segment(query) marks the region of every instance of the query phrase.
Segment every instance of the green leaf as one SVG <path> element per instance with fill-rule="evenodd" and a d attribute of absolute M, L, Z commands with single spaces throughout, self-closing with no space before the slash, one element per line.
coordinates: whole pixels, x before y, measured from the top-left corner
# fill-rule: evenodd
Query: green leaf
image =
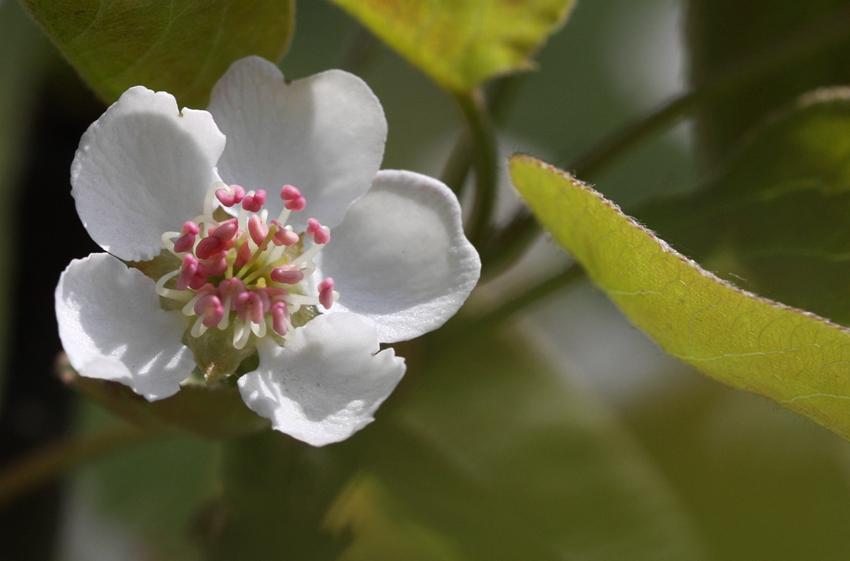
<path fill-rule="evenodd" d="M 844 437 L 850 439 L 850 331 L 815 315 L 746 293 L 712 275 L 674 250 L 593 190 L 562 171 L 520 154 L 510 159 L 511 178 L 539 220 L 552 234 L 558 242 L 573 254 L 587 272 L 632 321 L 652 337 L 666 351 L 726 384 L 762 395 L 811 418 Z"/>
<path fill-rule="evenodd" d="M 534 68 L 529 58 L 541 45 L 547 37 L 563 24 L 574 2 L 568 0 L 331 0 L 339 5 L 443 87 L 452 92 L 467 92 L 491 77 L 515 71 Z"/>
<path fill-rule="evenodd" d="M 212 87 L 233 61 L 250 55 L 258 55 L 273 61 L 279 60 L 287 50 L 294 28 L 294 0 L 212 0 L 201 2 L 188 0 L 23 0 L 24 4 L 89 85 L 107 102 L 113 102 L 129 87 L 140 85 L 173 93 L 181 105 L 205 108 Z"/>
<path fill-rule="evenodd" d="M 577 559 L 610 560 L 704 559 L 688 517 L 678 507 L 676 499 L 641 451 L 602 404 L 570 382 L 563 372 L 554 371 L 549 363 L 522 348 L 517 332 L 498 335 L 470 336 L 452 343 L 431 340 L 421 356 L 436 358 L 422 370 L 412 371 L 396 393 L 407 399 L 378 417 L 373 428 L 365 430 L 374 444 L 362 454 L 366 491 L 372 490 L 372 503 L 384 504 L 396 523 L 395 528 L 363 518 L 359 509 L 350 508 L 355 539 L 353 559 L 386 558 L 367 530 L 371 523 L 429 544 L 432 559 L 531 560 Z M 373 541 L 371 556 L 364 541 Z"/>
<path fill-rule="evenodd" d="M 725 166 L 713 181 L 695 194 L 670 200 L 656 201 L 637 211 L 637 217 L 665 239 L 700 259 L 707 268 L 766 297 L 808 310 L 850 327 L 850 292 L 847 281 L 850 274 L 850 91 L 841 87 L 805 95 L 792 109 L 772 119 L 755 133 Z"/>

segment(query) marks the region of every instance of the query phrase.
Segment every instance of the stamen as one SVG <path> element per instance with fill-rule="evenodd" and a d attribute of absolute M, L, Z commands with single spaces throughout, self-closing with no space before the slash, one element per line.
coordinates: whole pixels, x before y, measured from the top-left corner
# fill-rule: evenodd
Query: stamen
<path fill-rule="evenodd" d="M 224 314 L 224 309 L 218 296 L 214 294 L 207 294 L 197 301 L 194 307 L 194 312 L 200 316 L 203 316 L 203 325 L 208 328 L 217 326 L 221 321 Z"/>
<path fill-rule="evenodd" d="M 228 264 L 226 255 L 223 255 L 204 262 L 203 263 L 207 276 L 216 277 L 225 274 L 228 268 Z"/>
<path fill-rule="evenodd" d="M 283 200 L 287 201 L 291 201 L 299 198 L 303 198 L 299 189 L 291 185 L 287 184 L 282 187 L 280 196 Z"/>
<path fill-rule="evenodd" d="M 304 277 L 304 275 L 296 265 L 289 264 L 274 268 L 270 273 L 270 276 L 273 281 L 284 284 L 294 285 L 302 281 Z"/>
<path fill-rule="evenodd" d="M 303 210 L 306 206 L 306 200 L 298 189 L 290 185 L 284 185 L 281 192 L 281 198 L 286 201 L 285 205 L 285 209 L 297 212 Z"/>
<path fill-rule="evenodd" d="M 199 290 L 207 284 L 206 280 L 208 275 L 206 268 L 202 263 L 198 263 L 198 264 L 189 282 L 189 288 L 195 290 Z"/>
<path fill-rule="evenodd" d="M 237 219 L 233 218 L 220 223 L 218 226 L 210 230 L 209 235 L 215 237 L 224 242 L 232 240 L 238 230 L 238 223 Z"/>
<path fill-rule="evenodd" d="M 248 227 L 251 238 L 257 246 L 260 246 L 268 233 L 268 228 L 262 221 L 257 214 L 250 216 L 248 223 Z"/>
<path fill-rule="evenodd" d="M 205 238 L 199 242 L 195 251 L 195 255 L 201 260 L 205 260 L 227 249 L 224 241 L 213 235 Z"/>
<path fill-rule="evenodd" d="M 174 244 L 172 238 L 178 237 L 182 234 L 179 232 L 164 232 L 161 236 L 161 240 L 164 247 L 170 251 L 174 255 L 179 257 L 174 250 Z"/>
<path fill-rule="evenodd" d="M 273 323 L 273 330 L 282 337 L 287 335 L 290 325 L 290 317 L 288 308 L 285 302 L 279 301 L 273 304 L 270 311 Z"/>
<path fill-rule="evenodd" d="M 191 301 L 192 295 L 186 291 L 169 289 L 164 287 L 165 284 L 180 273 L 180 268 L 165 275 L 158 280 L 155 286 L 155 289 L 158 295 L 170 299 L 180 301 Z"/>
<path fill-rule="evenodd" d="M 234 331 L 234 337 L 233 344 L 234 348 L 240 350 L 244 348 L 249 338 L 251 331 L 246 322 L 241 321 L 236 324 Z"/>
<path fill-rule="evenodd" d="M 266 201 L 266 191 L 261 189 L 255 192 L 249 192 L 242 202 L 242 208 L 247 211 L 252 212 L 259 212 Z"/>
<path fill-rule="evenodd" d="M 320 252 L 324 245 L 322 244 L 314 244 L 312 247 L 293 260 L 292 259 L 292 264 L 302 264 L 311 261 L 313 257 Z"/>
<path fill-rule="evenodd" d="M 301 306 L 308 305 L 318 305 L 319 303 L 317 296 L 309 296 L 297 294 L 288 294 L 285 299 L 289 307 L 290 314 L 294 314 L 300 310 Z"/>
<path fill-rule="evenodd" d="M 196 272 L 199 265 L 198 259 L 194 255 L 188 254 L 184 256 L 182 264 L 179 271 L 179 276 L 176 282 L 176 288 L 179 290 L 184 290 L 188 288 Z"/>
<path fill-rule="evenodd" d="M 277 246 L 291 246 L 299 241 L 299 236 L 292 230 L 291 226 L 282 227 L 282 222 L 272 219 L 271 224 L 277 227 L 278 230 L 273 239 L 273 243 Z"/>
<path fill-rule="evenodd" d="M 276 226 L 272 226 L 260 244 L 259 243 L 257 249 L 246 264 L 241 267 L 238 273 L 238 276 L 242 277 L 259 259 L 262 254 L 266 249 L 277 232 Z"/>
<path fill-rule="evenodd" d="M 235 245 L 237 249 L 237 258 L 234 263 L 234 268 L 241 269 L 248 262 L 252 259 L 252 255 L 250 246 L 247 242 L 247 238 L 243 232 L 239 232 L 236 239 Z"/>
<path fill-rule="evenodd" d="M 206 325 L 204 325 L 204 317 L 201 316 L 195 321 L 192 328 L 190 332 L 193 337 L 200 337 L 207 329 Z"/>
<path fill-rule="evenodd" d="M 267 329 L 267 324 L 264 316 L 259 323 L 251 323 L 251 329 L 258 338 L 266 337 Z"/>
<path fill-rule="evenodd" d="M 233 278 L 220 281 L 218 289 L 220 296 L 224 297 L 226 305 L 229 302 L 225 307 L 228 311 L 236 309 L 235 303 L 232 299 L 240 294 L 245 292 L 246 288 L 242 280 L 237 278 Z"/>
<path fill-rule="evenodd" d="M 261 322 L 265 311 L 262 300 L 257 291 L 246 291 L 235 297 L 235 304 L 238 316 L 242 319 L 253 323 L 257 323 Z"/>
<path fill-rule="evenodd" d="M 194 310 L 195 306 L 199 300 L 211 292 L 216 291 L 212 284 L 207 284 L 193 296 L 181 310 L 184 315 L 189 316 L 196 315 Z"/>
<path fill-rule="evenodd" d="M 183 226 L 181 231 L 182 235 L 174 244 L 173 249 L 174 253 L 183 253 L 191 250 L 194 246 L 197 234 L 200 232 L 198 225 L 192 221 L 187 221 Z"/>
<path fill-rule="evenodd" d="M 330 240 L 330 231 L 328 228 L 324 227 L 314 218 L 308 219 L 308 224 L 306 232 L 308 235 L 312 236 L 316 244 L 327 244 Z"/>
<path fill-rule="evenodd" d="M 329 277 L 319 283 L 317 288 L 319 292 L 319 303 L 326 309 L 330 309 L 334 301 L 334 282 L 333 278 Z"/>
<path fill-rule="evenodd" d="M 236 204 L 241 203 L 245 196 L 245 191 L 243 187 L 233 184 L 235 185 L 225 186 L 216 190 L 215 193 L 216 198 L 220 201 L 222 205 L 229 208 Z"/>
<path fill-rule="evenodd" d="M 235 310 L 235 297 L 246 290 L 244 283 L 239 278 L 235 279 L 228 279 L 222 280 L 219 284 L 219 296 L 224 298 L 222 307 L 225 312 L 222 319 L 218 325 L 219 330 L 223 330 L 227 328 L 229 324 L 230 311 Z"/>

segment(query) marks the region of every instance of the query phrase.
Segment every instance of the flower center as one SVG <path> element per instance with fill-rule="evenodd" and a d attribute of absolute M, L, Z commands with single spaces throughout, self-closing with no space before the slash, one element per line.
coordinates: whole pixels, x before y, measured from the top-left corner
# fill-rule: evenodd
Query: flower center
<path fill-rule="evenodd" d="M 165 232 L 162 236 L 163 245 L 182 262 L 179 267 L 161 277 L 156 284 L 156 293 L 165 298 L 185 302 L 181 312 L 188 317 L 196 317 L 189 334 L 197 339 L 209 328 L 227 329 L 233 323 L 233 346 L 237 349 L 245 348 L 252 332 L 258 339 L 270 335 L 285 339 L 289 338 L 293 329 L 292 316 L 303 306 L 321 306 L 328 310 L 339 296 L 330 277 L 318 283 L 316 296 L 304 295 L 305 280 L 315 272 L 314 258 L 330 240 L 330 230 L 313 218 L 309 219 L 306 231 L 300 236 L 286 223 L 291 212 L 303 211 L 307 202 L 296 187 L 285 185 L 281 190 L 281 197 L 285 202 L 283 211 L 274 219 L 269 220 L 265 190 L 247 192 L 240 186 L 217 182 L 211 185 L 205 201 L 203 214 L 184 224 L 180 232 Z M 227 208 L 238 207 L 238 217 L 232 217 L 221 210 L 213 211 L 214 198 Z M 304 252 L 303 239 L 312 237 L 313 245 Z"/>

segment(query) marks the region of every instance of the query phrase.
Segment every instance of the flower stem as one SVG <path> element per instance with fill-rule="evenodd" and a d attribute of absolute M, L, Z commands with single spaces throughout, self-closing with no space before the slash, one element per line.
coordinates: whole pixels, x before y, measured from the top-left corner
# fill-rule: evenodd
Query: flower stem
<path fill-rule="evenodd" d="M 466 120 L 473 145 L 473 166 L 476 178 L 475 189 L 471 214 L 467 231 L 468 237 L 475 247 L 481 249 L 485 244 L 492 230 L 491 220 L 495 209 L 498 171 L 498 153 L 494 129 L 487 108 L 483 93 L 479 88 L 470 92 L 456 94 L 456 99 Z"/>
<path fill-rule="evenodd" d="M 474 145 L 468 132 L 464 131 L 457 140 L 441 174 L 441 180 L 459 196 L 461 195 L 465 182 L 473 163 L 473 155 Z M 494 123 L 498 125 L 504 121 L 515 98 L 518 91 L 526 78 L 526 74 L 515 74 L 507 76 L 500 77 L 489 84 L 485 92 L 487 104 Z"/>
<path fill-rule="evenodd" d="M 789 63 L 828 47 L 850 36 L 850 8 L 845 8 L 828 17 L 823 18 L 787 37 L 760 50 L 706 79 L 703 84 L 669 100 L 645 116 L 624 126 L 565 166 L 575 176 L 583 180 L 589 180 L 634 146 L 665 127 L 671 126 L 703 104 L 744 86 Z M 510 225 L 510 236 L 503 235 L 508 229 L 495 233 L 491 249 L 483 254 L 484 272 L 488 274 L 491 268 L 500 270 L 510 265 L 517 256 L 522 254 L 528 245 L 534 240 L 539 228 L 534 218 L 527 210 L 522 210 Z"/>
<path fill-rule="evenodd" d="M 67 471 L 107 453 L 136 444 L 145 440 L 164 434 L 161 430 L 148 428 L 122 427 L 92 435 L 77 436 L 62 442 L 58 442 L 44 447 L 20 459 L 0 472 L 0 506 L 5 505 L 26 492 L 61 475 Z"/>
<path fill-rule="evenodd" d="M 472 164 L 472 155 L 473 145 L 469 133 L 464 131 L 457 140 L 442 171 L 440 178 L 458 197 L 460 197 Z"/>

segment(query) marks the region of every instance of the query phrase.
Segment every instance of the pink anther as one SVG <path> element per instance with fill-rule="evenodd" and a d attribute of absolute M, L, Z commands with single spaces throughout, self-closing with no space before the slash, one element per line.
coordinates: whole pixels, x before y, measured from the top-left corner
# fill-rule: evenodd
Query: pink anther
<path fill-rule="evenodd" d="M 272 302 L 281 300 L 285 301 L 285 297 L 289 294 L 285 289 L 278 287 L 271 286 L 267 286 L 264 291 L 269 298 L 271 303 Z"/>
<path fill-rule="evenodd" d="M 287 334 L 290 315 L 286 303 L 281 301 L 276 301 L 271 307 L 270 311 L 273 321 L 272 325 L 274 330 L 278 335 L 283 336 Z"/>
<path fill-rule="evenodd" d="M 266 191 L 261 189 L 257 191 L 252 195 L 247 195 L 242 202 L 243 209 L 250 212 L 258 212 L 266 202 Z"/>
<path fill-rule="evenodd" d="M 196 237 L 200 230 L 197 224 L 192 221 L 188 221 L 184 223 L 181 231 L 182 235 L 174 244 L 174 252 L 181 253 L 191 250 L 195 243 Z"/>
<path fill-rule="evenodd" d="M 238 294 L 234 300 L 237 313 L 240 318 L 244 320 L 249 320 L 253 323 L 258 324 L 262 321 L 265 311 L 261 295 L 256 291 L 248 291 Z"/>
<path fill-rule="evenodd" d="M 248 218 L 248 228 L 251 238 L 257 246 L 261 246 L 268 232 L 268 228 L 262 221 L 258 215 L 254 214 Z"/>
<path fill-rule="evenodd" d="M 330 233 L 314 218 L 309 218 L 306 233 L 311 236 L 316 244 L 327 244 L 330 240 Z"/>
<path fill-rule="evenodd" d="M 223 275 L 227 270 L 227 262 L 224 254 L 203 262 L 203 264 L 206 270 L 206 274 L 213 277 Z"/>
<path fill-rule="evenodd" d="M 262 302 L 264 311 L 270 309 L 271 304 L 271 300 L 267 291 L 267 288 L 263 288 L 254 291 L 260 298 Z"/>
<path fill-rule="evenodd" d="M 295 187 L 291 185 L 287 184 L 282 187 L 280 198 L 286 201 L 290 201 L 302 197 L 300 190 Z"/>
<path fill-rule="evenodd" d="M 189 288 L 197 291 L 204 287 L 207 283 L 206 280 L 208 275 L 205 267 L 202 263 L 198 263 L 196 268 L 189 282 Z"/>
<path fill-rule="evenodd" d="M 231 207 L 235 204 L 237 204 L 242 201 L 245 196 L 245 192 L 244 188 L 238 185 L 230 185 L 229 187 L 217 189 L 215 193 L 216 197 L 224 207 Z"/>
<path fill-rule="evenodd" d="M 229 296 L 231 298 L 230 309 L 235 311 L 236 307 L 236 297 L 247 290 L 242 280 L 238 278 L 232 278 L 230 279 L 224 279 L 219 283 L 218 290 L 220 298 L 225 302 Z"/>
<path fill-rule="evenodd" d="M 273 243 L 277 246 L 291 246 L 299 241 L 299 236 L 290 229 L 285 228 L 276 220 L 272 220 L 271 223 L 278 228 L 273 238 Z"/>
<path fill-rule="evenodd" d="M 177 253 L 182 253 L 190 251 L 194 245 L 196 236 L 188 233 L 181 236 L 174 244 L 174 251 Z"/>
<path fill-rule="evenodd" d="M 197 258 L 193 254 L 188 254 L 183 257 L 183 261 L 181 265 L 180 272 L 176 282 L 176 286 L 177 290 L 184 290 L 189 287 L 191 281 L 199 265 Z"/>
<path fill-rule="evenodd" d="M 236 218 L 233 218 L 220 223 L 219 225 L 210 231 L 210 235 L 215 237 L 222 241 L 228 241 L 233 239 L 238 230 L 238 222 Z"/>
<path fill-rule="evenodd" d="M 306 206 L 306 199 L 302 196 L 298 197 L 287 201 L 284 206 L 289 210 L 296 212 L 302 211 Z"/>
<path fill-rule="evenodd" d="M 247 242 L 247 237 L 241 230 L 237 235 L 235 241 L 235 246 L 237 250 L 237 257 L 234 263 L 234 267 L 238 269 L 240 268 L 250 261 L 252 257 L 252 252 L 250 246 Z"/>
<path fill-rule="evenodd" d="M 302 281 L 304 277 L 303 271 L 299 270 L 297 265 L 284 265 L 275 268 L 271 271 L 270 276 L 273 281 L 285 284 L 293 285 Z"/>
<path fill-rule="evenodd" d="M 224 314 L 224 310 L 220 298 L 214 294 L 208 294 L 198 300 L 194 307 L 194 311 L 197 315 L 204 316 L 203 323 L 208 329 L 216 326 L 221 322 Z"/>
<path fill-rule="evenodd" d="M 329 277 L 319 283 L 318 287 L 320 304 L 326 309 L 330 309 L 334 301 L 333 292 L 334 294 L 334 282 L 333 278 Z"/>
<path fill-rule="evenodd" d="M 199 259 L 204 260 L 208 259 L 213 256 L 226 250 L 226 243 L 222 240 L 215 236 L 210 236 L 203 239 L 199 242 L 195 252 L 196 255 Z"/>

